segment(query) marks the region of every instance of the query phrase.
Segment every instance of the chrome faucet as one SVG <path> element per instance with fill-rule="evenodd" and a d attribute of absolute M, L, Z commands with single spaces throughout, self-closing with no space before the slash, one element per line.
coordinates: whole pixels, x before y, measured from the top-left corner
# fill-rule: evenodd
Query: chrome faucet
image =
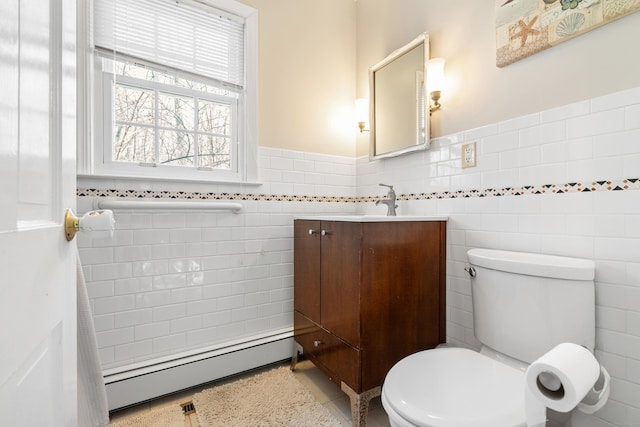
<path fill-rule="evenodd" d="M 376 205 L 381 203 L 387 205 L 387 216 L 396 216 L 396 207 L 397 209 L 396 200 L 396 195 L 392 185 L 378 184 L 381 186 L 388 187 L 389 191 L 386 199 L 380 199 L 376 201 Z"/>

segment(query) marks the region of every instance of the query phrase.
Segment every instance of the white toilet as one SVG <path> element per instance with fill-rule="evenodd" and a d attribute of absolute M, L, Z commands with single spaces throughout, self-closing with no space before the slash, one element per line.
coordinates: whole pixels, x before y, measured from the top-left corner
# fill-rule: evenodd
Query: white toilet
<path fill-rule="evenodd" d="M 594 265 L 593 261 L 545 255 L 482 249 L 473 249 L 467 252 L 471 267 L 466 269 L 472 277 L 471 283 L 475 336 L 483 344 L 480 352 L 459 348 L 440 348 L 419 352 L 402 359 L 388 373 L 382 388 L 382 402 L 393 427 L 525 427 L 525 371 L 528 365 L 561 342 L 572 342 L 593 350 L 595 338 L 595 326 Z"/>

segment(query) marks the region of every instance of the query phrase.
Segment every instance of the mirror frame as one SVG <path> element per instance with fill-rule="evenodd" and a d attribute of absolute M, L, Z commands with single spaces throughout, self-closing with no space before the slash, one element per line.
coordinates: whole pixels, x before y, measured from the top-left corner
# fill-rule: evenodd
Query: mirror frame
<path fill-rule="evenodd" d="M 428 97 L 426 93 L 426 62 L 430 59 L 429 48 L 429 35 L 426 33 L 422 33 L 412 41 L 391 53 L 381 61 L 375 64 L 369 68 L 369 87 L 370 91 L 369 112 L 370 135 L 369 154 L 369 161 L 373 160 L 397 156 L 416 151 L 428 149 L 430 146 L 430 126 Z M 425 119 L 425 136 L 423 141 L 418 140 L 411 144 L 394 150 L 378 154 L 376 151 L 376 125 L 375 121 L 376 111 L 375 80 L 375 73 L 382 68 L 390 64 L 410 51 L 423 44 L 423 54 L 424 62 L 422 67 L 423 77 L 423 100 Z"/>

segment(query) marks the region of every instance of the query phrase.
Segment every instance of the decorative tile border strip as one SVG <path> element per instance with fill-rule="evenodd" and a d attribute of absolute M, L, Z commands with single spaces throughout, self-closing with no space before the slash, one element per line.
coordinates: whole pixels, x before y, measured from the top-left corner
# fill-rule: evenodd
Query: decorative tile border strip
<path fill-rule="evenodd" d="M 543 194 L 560 194 L 584 192 L 638 190 L 640 189 L 640 178 L 631 178 L 633 179 L 611 180 L 602 180 L 594 181 L 589 184 L 585 184 L 577 182 L 562 184 L 550 184 L 514 187 L 507 187 L 496 189 L 491 188 L 480 190 L 476 190 L 478 189 L 414 194 L 402 194 L 397 200 L 414 200 L 445 199 L 460 198 L 513 196 Z"/>
<path fill-rule="evenodd" d="M 210 200 L 238 200 L 338 203 L 365 203 L 374 202 L 383 198 L 382 196 L 345 197 L 339 196 L 272 195 L 247 193 L 206 193 L 198 192 L 135 190 L 93 189 L 79 189 L 75 192 L 78 197 L 104 197 L 150 199 Z M 494 189 L 490 188 L 481 190 L 477 189 L 423 193 L 400 194 L 397 199 L 402 201 L 483 197 L 517 196 L 524 195 L 577 193 L 582 192 L 640 190 L 640 177 L 631 179 L 611 180 L 599 180 L 586 184 L 577 182 L 562 184 L 548 184 Z"/>
<path fill-rule="evenodd" d="M 97 189 L 77 189 L 76 195 L 79 197 L 105 197 L 139 199 L 157 199 L 196 200 L 228 200 L 273 201 L 310 202 L 342 202 L 351 203 L 363 201 L 376 201 L 376 197 L 361 198 L 355 197 L 325 196 L 281 195 L 274 195 L 247 193 L 214 193 L 171 191 L 131 190 Z"/>

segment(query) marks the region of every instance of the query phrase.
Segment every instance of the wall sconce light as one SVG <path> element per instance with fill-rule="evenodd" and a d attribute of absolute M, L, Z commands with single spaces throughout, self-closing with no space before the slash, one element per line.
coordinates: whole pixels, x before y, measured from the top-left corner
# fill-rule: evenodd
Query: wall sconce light
<path fill-rule="evenodd" d="M 355 100 L 355 114 L 359 129 L 361 133 L 365 131 L 369 131 L 368 127 L 369 115 L 369 106 L 368 99 L 364 98 L 359 98 Z"/>
<path fill-rule="evenodd" d="M 427 90 L 432 101 L 429 108 L 430 114 L 441 107 L 439 101 L 444 83 L 444 68 L 445 60 L 442 58 L 434 58 L 426 61 L 426 67 L 427 77 L 426 82 Z"/>

